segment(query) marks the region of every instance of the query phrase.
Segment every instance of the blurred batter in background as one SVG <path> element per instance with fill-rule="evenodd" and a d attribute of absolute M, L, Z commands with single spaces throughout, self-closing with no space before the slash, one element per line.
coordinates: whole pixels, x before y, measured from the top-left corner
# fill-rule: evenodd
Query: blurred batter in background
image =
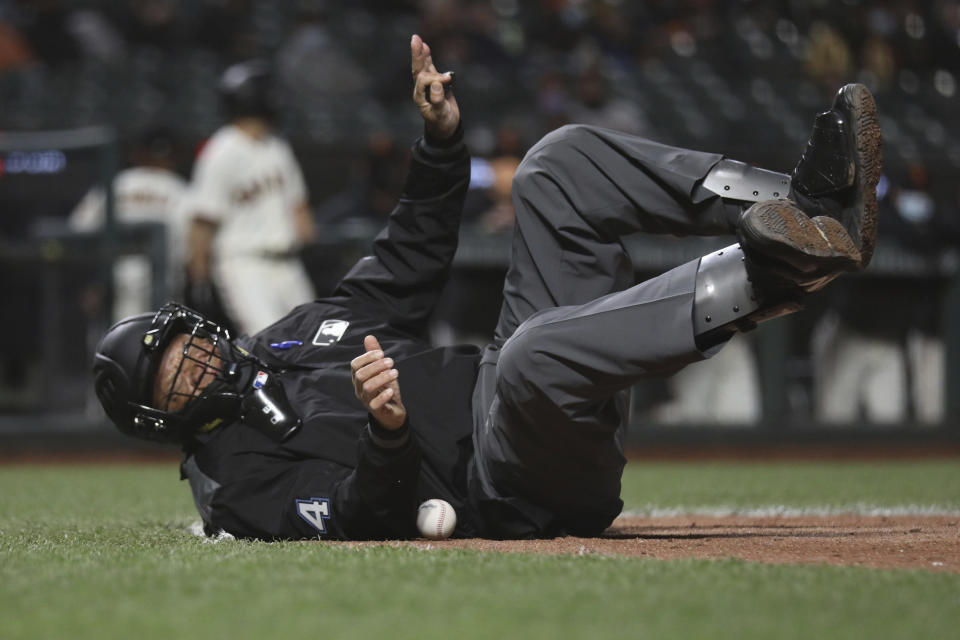
<path fill-rule="evenodd" d="M 313 286 L 300 257 L 300 249 L 316 239 L 316 228 L 307 203 L 307 194 L 302 172 L 288 143 L 273 133 L 272 122 L 275 113 L 273 75 L 266 61 L 254 60 L 233 65 L 224 72 L 219 89 L 224 109 L 230 121 L 213 134 L 197 158 L 185 208 L 192 221 L 190 225 L 188 271 L 191 303 L 207 311 L 221 301 L 230 324 L 241 333 L 256 333 L 284 315 L 290 308 L 314 298 Z"/>

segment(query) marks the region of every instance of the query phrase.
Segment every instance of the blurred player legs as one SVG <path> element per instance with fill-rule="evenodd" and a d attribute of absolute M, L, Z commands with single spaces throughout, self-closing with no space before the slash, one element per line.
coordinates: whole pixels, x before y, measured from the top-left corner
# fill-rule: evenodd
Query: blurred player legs
<path fill-rule="evenodd" d="M 691 364 L 667 380 L 672 399 L 651 410 L 650 420 L 666 424 L 717 424 L 751 426 L 761 418 L 761 396 L 758 372 L 749 337 L 742 334 L 736 334 L 719 353 L 708 360 Z"/>
<path fill-rule="evenodd" d="M 238 331 L 250 335 L 266 327 L 285 315 L 292 308 L 310 300 L 314 297 L 312 284 L 305 270 L 290 262 L 299 261 L 297 257 L 277 259 L 243 255 L 221 259 L 213 263 L 213 275 L 226 312 L 236 322 Z"/>
<path fill-rule="evenodd" d="M 814 335 L 815 401 L 817 419 L 829 423 L 853 423 L 861 419 L 876 423 L 893 424 L 902 422 L 907 416 L 906 381 L 906 366 L 903 351 L 896 342 L 859 333 L 843 327 L 837 319 L 825 318 Z"/>
<path fill-rule="evenodd" d="M 911 387 L 913 395 L 915 417 L 921 424 L 936 424 L 943 420 L 945 401 L 944 392 L 946 373 L 946 356 L 943 340 L 920 331 L 910 332 L 907 338 L 907 357 L 911 367 Z"/>
<path fill-rule="evenodd" d="M 815 392 L 817 418 L 828 423 L 852 423 L 862 420 L 896 426 L 911 420 L 924 424 L 934 424 L 943 419 L 944 396 L 945 356 L 942 340 L 917 331 L 909 332 L 904 342 L 868 335 L 846 327 L 832 314 L 821 322 L 814 336 Z"/>
<path fill-rule="evenodd" d="M 114 263 L 113 270 L 114 304 L 112 315 L 115 321 L 151 309 L 151 267 L 149 258 L 141 255 L 119 256 Z M 173 295 L 179 295 L 178 291 Z"/>

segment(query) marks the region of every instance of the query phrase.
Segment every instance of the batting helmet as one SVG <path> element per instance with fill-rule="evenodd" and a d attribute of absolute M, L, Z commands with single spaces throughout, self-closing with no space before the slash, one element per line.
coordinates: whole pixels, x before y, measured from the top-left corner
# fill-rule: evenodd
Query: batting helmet
<path fill-rule="evenodd" d="M 222 106 L 228 118 L 245 117 L 274 118 L 277 111 L 275 82 L 271 65 L 261 58 L 233 64 L 223 72 L 219 84 L 219 92 Z"/>

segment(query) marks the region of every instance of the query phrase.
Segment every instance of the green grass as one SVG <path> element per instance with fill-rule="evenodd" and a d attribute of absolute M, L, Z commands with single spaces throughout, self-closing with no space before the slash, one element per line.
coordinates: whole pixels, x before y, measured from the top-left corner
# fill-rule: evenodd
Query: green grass
<path fill-rule="evenodd" d="M 653 463 L 635 463 L 628 466 L 624 477 L 623 494 L 627 509 L 640 510 L 655 508 L 730 508 L 741 509 L 786 506 L 798 509 L 822 508 L 837 509 L 922 507 L 960 512 L 960 460 L 948 459 L 931 461 L 750 463 L 724 462 Z"/>
<path fill-rule="evenodd" d="M 176 482 L 176 468 L 112 466 L 30 467 L 0 467 L 0 638 L 284 638 L 307 637 L 354 638 L 918 638 L 954 638 L 960 625 L 960 574 L 810 566 L 772 566 L 728 560 L 667 561 L 589 556 L 507 555 L 385 547 L 344 548 L 312 543 L 205 542 L 184 531 L 195 516 L 186 484 Z M 960 462 L 945 461 L 916 463 L 690 464 L 631 464 L 625 479 L 625 500 L 632 509 L 789 506 L 804 507 L 869 505 L 890 508 L 915 504 L 952 511 L 960 508 Z"/>

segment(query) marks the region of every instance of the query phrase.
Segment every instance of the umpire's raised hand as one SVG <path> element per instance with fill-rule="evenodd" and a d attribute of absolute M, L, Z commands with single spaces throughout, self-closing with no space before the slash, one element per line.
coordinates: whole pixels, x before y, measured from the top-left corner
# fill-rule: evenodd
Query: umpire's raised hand
<path fill-rule="evenodd" d="M 413 99 L 425 120 L 425 130 L 428 135 L 439 140 L 447 139 L 456 131 L 460 120 L 460 114 L 457 102 L 450 88 L 454 77 L 453 72 L 439 73 L 433 63 L 430 48 L 417 34 L 411 37 L 411 66 L 414 83 Z"/>

